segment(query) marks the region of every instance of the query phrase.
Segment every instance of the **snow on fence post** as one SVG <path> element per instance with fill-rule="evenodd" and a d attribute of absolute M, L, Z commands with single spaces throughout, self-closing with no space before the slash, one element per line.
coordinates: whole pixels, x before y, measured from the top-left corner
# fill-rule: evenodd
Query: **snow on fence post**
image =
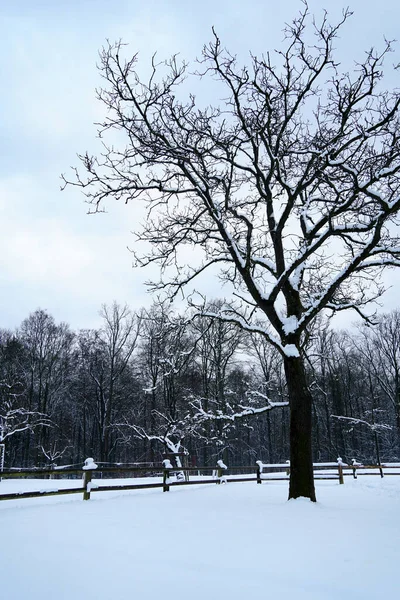
<path fill-rule="evenodd" d="M 290 460 L 287 460 L 286 463 L 287 466 L 286 471 L 286 475 L 289 476 L 290 476 Z"/>
<path fill-rule="evenodd" d="M 168 492 L 170 488 L 168 484 L 168 482 L 169 474 L 173 467 L 169 459 L 165 459 L 164 461 L 163 459 L 163 492 Z"/>
<path fill-rule="evenodd" d="M 261 460 L 257 461 L 256 460 L 257 468 L 257 484 L 261 484 L 262 482 L 261 475 L 263 471 L 263 464 Z"/>
<path fill-rule="evenodd" d="M 352 459 L 352 464 L 351 466 L 353 470 L 353 478 L 356 479 L 357 479 L 357 467 L 360 466 L 360 463 L 357 462 L 356 459 Z"/>
<path fill-rule="evenodd" d="M 82 468 L 83 472 L 83 500 L 89 500 L 90 498 L 91 485 L 92 475 L 92 471 L 98 468 L 98 465 L 94 462 L 93 458 L 87 458 Z"/>
<path fill-rule="evenodd" d="M 343 466 L 344 464 L 341 457 L 339 457 L 337 458 L 338 468 L 339 482 L 340 484 L 344 484 L 343 470 Z"/>
<path fill-rule="evenodd" d="M 216 483 L 219 484 L 223 481 L 225 483 L 226 483 L 226 479 L 223 476 L 223 471 L 227 469 L 227 467 L 222 460 L 218 460 L 217 463 L 217 479 Z"/>

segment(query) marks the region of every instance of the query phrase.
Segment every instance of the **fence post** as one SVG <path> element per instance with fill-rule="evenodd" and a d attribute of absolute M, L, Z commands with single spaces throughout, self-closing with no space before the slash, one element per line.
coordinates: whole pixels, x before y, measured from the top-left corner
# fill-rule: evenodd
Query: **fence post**
<path fill-rule="evenodd" d="M 90 500 L 90 495 L 92 476 L 92 471 L 98 468 L 98 465 L 94 463 L 93 458 L 87 458 L 82 468 L 83 472 L 83 500 Z"/>
<path fill-rule="evenodd" d="M 338 457 L 337 461 L 338 465 L 338 469 L 339 481 L 340 484 L 344 484 L 343 469 L 343 463 L 341 457 Z"/>
<path fill-rule="evenodd" d="M 219 484 L 220 484 L 222 479 L 223 473 L 223 471 L 227 469 L 227 467 L 222 460 L 218 460 L 217 463 L 217 479 L 216 483 Z"/>
<path fill-rule="evenodd" d="M 351 466 L 353 470 L 353 479 L 357 479 L 357 467 L 360 466 L 361 466 L 360 463 L 357 462 L 356 459 L 352 459 L 352 464 Z"/>
<path fill-rule="evenodd" d="M 257 484 L 261 484 L 262 482 L 261 476 L 263 468 L 263 464 L 262 461 L 256 461 L 257 467 Z"/>
<path fill-rule="evenodd" d="M 164 461 L 163 459 L 163 492 L 169 492 L 170 488 L 168 484 L 168 482 L 169 474 L 172 468 L 172 465 L 169 459 L 165 459 Z"/>
<path fill-rule="evenodd" d="M 56 469 L 56 465 L 57 467 L 56 462 L 55 464 L 54 462 L 50 464 L 50 469 L 53 471 L 57 470 Z M 55 473 L 51 473 L 48 478 L 52 480 L 55 479 Z"/>
<path fill-rule="evenodd" d="M 287 466 L 286 471 L 286 475 L 289 476 L 290 474 L 290 460 L 287 460 L 286 463 Z"/>

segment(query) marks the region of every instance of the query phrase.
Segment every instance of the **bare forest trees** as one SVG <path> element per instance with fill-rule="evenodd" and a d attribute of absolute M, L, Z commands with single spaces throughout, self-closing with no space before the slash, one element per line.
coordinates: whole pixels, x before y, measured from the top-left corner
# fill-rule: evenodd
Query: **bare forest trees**
<path fill-rule="evenodd" d="M 14 334 L 3 330 L 0 334 L 0 444 L 4 447 L 13 436 L 17 437 L 21 434 L 28 434 L 44 427 L 49 427 L 51 423 L 46 415 L 27 405 L 25 395 L 25 381 L 23 368 L 24 358 L 24 347 Z M 3 460 L 5 455 L 1 453 Z"/>
<path fill-rule="evenodd" d="M 360 346 L 360 352 L 372 372 L 373 381 L 378 393 L 384 394 L 389 401 L 395 414 L 396 426 L 400 436 L 400 312 L 396 310 L 391 313 L 380 317 L 374 327 L 360 327 L 360 336 L 363 342 Z"/>
<path fill-rule="evenodd" d="M 100 129 L 104 149 L 97 157 L 81 156 L 85 176 L 77 171 L 74 183 L 81 187 L 96 211 L 109 198 L 127 202 L 145 198 L 150 212 L 137 236 L 152 247 L 146 255 L 136 256 L 138 265 L 158 264 L 162 270 L 160 280 L 154 282 L 153 290 L 167 290 L 172 297 L 210 267 L 220 266 L 220 277 L 231 285 L 235 300 L 211 316 L 236 324 L 244 330 L 261 334 L 280 352 L 283 360 L 291 413 L 291 476 L 289 497 L 305 496 L 315 501 L 312 465 L 312 397 L 308 385 L 301 339 L 321 311 L 335 312 L 352 309 L 363 316 L 365 306 L 383 292 L 379 277 L 384 268 L 400 266 L 400 252 L 396 219 L 400 207 L 399 182 L 399 92 L 383 90 L 383 67 L 390 43 L 381 51 L 369 50 L 352 73 L 341 73 L 333 55 L 333 43 L 350 14 L 346 10 L 340 23 L 331 26 L 324 15 L 321 23 L 309 25 L 307 4 L 301 14 L 286 29 L 283 49 L 273 55 L 253 56 L 244 67 L 225 49 L 217 35 L 204 48 L 196 73 L 176 57 L 162 64 L 153 60 L 151 75 L 146 81 L 136 72 L 137 55 L 125 60 L 123 44 L 110 45 L 101 52 L 101 73 L 106 83 L 98 95 L 108 110 Z M 213 81 L 213 105 L 204 107 L 191 95 L 182 99 L 190 78 Z M 107 135 L 114 130 L 126 135 L 126 145 L 107 145 Z M 196 247 L 203 252 L 201 260 L 188 264 L 184 252 Z"/>
<path fill-rule="evenodd" d="M 198 395 L 192 394 L 191 404 L 194 409 L 193 419 L 197 426 L 196 431 L 198 436 L 202 432 L 206 444 L 203 449 L 207 454 L 207 444 L 217 444 L 224 452 L 224 458 L 228 461 L 236 444 L 232 441 L 236 439 L 240 429 L 242 446 L 247 446 L 246 452 L 253 458 L 252 433 L 257 426 L 255 421 L 265 414 L 268 423 L 270 422 L 269 413 L 276 408 L 286 408 L 288 404 L 287 399 L 276 393 L 266 394 L 266 365 L 256 352 L 257 360 L 251 354 L 254 344 L 251 334 L 238 328 L 236 324 L 224 319 L 217 319 L 213 316 L 224 306 L 224 302 L 220 300 L 208 303 L 201 317 L 193 320 L 193 327 L 199 335 L 197 355 L 201 361 L 202 389 Z M 277 351 L 265 340 L 261 339 L 261 343 L 265 341 L 265 349 L 264 360 L 268 352 L 276 357 Z M 279 359 L 275 376 L 281 370 L 281 361 Z M 271 385 L 275 377 L 271 377 Z"/>
<path fill-rule="evenodd" d="M 65 323 L 56 324 L 53 317 L 43 310 L 37 310 L 22 322 L 18 337 L 23 346 L 26 359 L 22 362 L 23 368 L 23 384 L 28 400 L 27 409 L 45 415 L 51 422 L 57 413 L 58 423 L 63 421 L 63 414 L 68 420 L 68 411 L 67 406 L 69 399 L 68 394 L 70 378 L 72 373 L 72 354 L 74 335 Z M 26 438 L 25 454 L 30 455 L 32 442 L 34 442 L 36 455 L 38 460 L 42 448 L 48 449 L 52 443 L 52 428 L 39 428 L 35 438 L 31 436 Z M 68 444 L 68 425 L 64 422 L 63 433 L 59 431 L 57 435 L 59 443 Z"/>
<path fill-rule="evenodd" d="M 278 404 L 286 399 L 282 357 L 277 349 L 269 343 L 265 337 L 255 334 L 249 334 L 249 352 L 252 359 L 253 388 L 252 395 L 259 398 L 261 402 L 265 404 L 266 399 L 274 400 Z M 269 462 L 274 463 L 280 460 L 286 460 L 284 457 L 289 455 L 287 444 L 288 420 L 287 411 L 284 407 L 280 413 L 272 414 L 269 410 L 265 414 L 267 428 L 264 443 L 265 449 L 263 453 Z M 255 422 L 252 427 L 258 427 Z"/>
<path fill-rule="evenodd" d="M 84 438 L 88 437 L 87 427 L 92 427 L 92 435 L 99 443 L 97 450 L 98 460 L 105 462 L 112 458 L 118 439 L 113 426 L 114 422 L 119 420 L 122 410 L 128 407 L 132 391 L 132 375 L 129 368 L 138 338 L 140 326 L 140 318 L 130 311 L 126 305 L 122 307 L 114 303 L 111 307 L 103 306 L 101 312 L 103 324 L 99 330 L 90 331 L 82 331 L 79 337 L 79 360 L 83 385 L 81 381 L 77 390 L 82 408 L 83 416 Z"/>
<path fill-rule="evenodd" d="M 136 315 L 124 306 L 103 307 L 99 329 L 73 332 L 64 324 L 60 327 L 48 313 L 36 311 L 15 332 L 0 330 L 0 443 L 6 443 L 6 466 L 28 466 L 59 463 L 81 463 L 88 454 L 103 462 L 160 462 L 164 453 L 187 450 L 197 464 L 212 465 L 225 454 L 230 465 L 248 465 L 261 458 L 265 462 L 285 462 L 289 455 L 289 420 L 283 360 L 280 353 L 264 337 L 239 330 L 232 324 L 205 317 L 192 319 L 189 315 L 177 315 L 164 304 L 158 303 Z M 397 385 L 396 357 L 400 327 L 397 311 L 379 316 L 377 326 L 354 329 L 350 332 L 333 330 L 324 319 L 309 334 L 305 345 L 307 382 L 312 392 L 313 450 L 316 460 L 331 461 L 340 455 L 347 462 L 400 460 L 400 438 L 397 423 L 396 395 Z M 48 415 L 38 412 L 41 374 L 41 388 L 48 386 Z M 56 358 L 57 338 L 67 331 L 71 343 Z M 45 344 L 40 352 L 39 339 Z M 269 410 L 269 405 L 282 407 Z M 211 302 L 214 310 L 219 302 Z M 52 365 L 51 373 L 44 365 Z"/>
<path fill-rule="evenodd" d="M 197 359 L 200 363 L 201 381 L 201 387 L 198 394 L 193 396 L 191 400 L 195 407 L 196 411 L 200 410 L 202 415 L 210 417 L 204 419 L 203 428 L 204 443 L 203 448 L 204 460 L 208 461 L 209 447 L 207 441 L 213 440 L 220 444 L 221 448 L 226 448 L 229 444 L 229 428 L 230 422 L 214 418 L 218 415 L 229 415 L 236 411 L 236 401 L 229 387 L 228 378 L 233 369 L 235 360 L 239 351 L 239 346 L 243 337 L 240 330 L 233 324 L 210 318 L 194 319 L 192 326 L 198 338 L 198 346 Z M 220 301 L 208 304 L 207 309 L 213 311 L 218 310 L 224 304 Z M 243 393 L 239 401 L 245 398 Z"/>
<path fill-rule="evenodd" d="M 198 339 L 192 335 L 187 322 L 182 316 L 174 314 L 171 309 L 162 303 L 154 303 L 150 309 L 142 313 L 143 325 L 138 354 L 138 363 L 143 384 L 141 405 L 142 419 L 138 419 L 137 407 L 132 407 L 129 415 L 116 426 L 130 437 L 141 439 L 145 445 L 150 444 L 152 461 L 157 453 L 157 445 L 165 452 L 179 453 L 197 431 L 191 416 L 190 406 L 187 398 L 192 387 L 193 363 Z"/>
<path fill-rule="evenodd" d="M 130 437 L 141 439 L 145 444 L 150 443 L 152 461 L 154 458 L 157 444 L 160 444 L 164 452 L 178 452 L 187 433 L 185 417 L 186 411 L 181 407 L 185 396 L 182 386 L 182 374 L 190 362 L 193 349 L 192 343 L 189 339 L 181 317 L 175 315 L 163 303 L 155 303 L 149 310 L 143 312 L 143 325 L 138 354 L 138 363 L 141 374 L 142 387 L 141 391 L 142 395 L 141 405 L 142 419 L 137 418 L 137 408 L 132 406 L 129 414 L 123 421 L 115 425 Z"/>
<path fill-rule="evenodd" d="M 381 456 L 397 456 L 399 452 L 399 437 L 396 425 L 396 414 L 392 395 L 387 391 L 395 389 L 396 376 L 385 363 L 384 357 L 379 350 L 381 344 L 395 349 L 399 328 L 392 329 L 390 335 L 386 326 L 395 322 L 395 312 L 379 317 L 379 324 L 373 327 L 360 326 L 359 331 L 347 332 L 331 330 L 326 322 L 321 324 L 320 329 L 314 332 L 312 343 L 308 349 L 310 387 L 313 393 L 313 412 L 314 430 L 313 443 L 318 461 L 334 454 L 369 462 L 380 462 Z M 381 380 L 386 382 L 386 392 L 381 385 Z"/>

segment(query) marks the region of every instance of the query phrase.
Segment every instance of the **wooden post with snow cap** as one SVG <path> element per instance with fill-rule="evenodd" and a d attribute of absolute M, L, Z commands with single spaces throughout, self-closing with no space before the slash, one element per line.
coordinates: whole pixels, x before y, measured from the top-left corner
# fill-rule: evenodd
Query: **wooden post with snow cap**
<path fill-rule="evenodd" d="M 344 484 L 343 470 L 343 466 L 344 464 L 341 457 L 339 457 L 337 458 L 338 468 L 339 482 L 340 484 Z"/>
<path fill-rule="evenodd" d="M 93 458 L 87 458 L 82 468 L 83 472 L 83 500 L 89 500 L 90 496 L 92 476 L 92 471 L 98 468 L 98 465 L 94 463 Z"/>
<path fill-rule="evenodd" d="M 357 479 L 357 467 L 361 466 L 361 463 L 359 463 L 355 460 L 357 459 L 352 459 L 352 463 L 353 477 L 355 479 Z"/>
<path fill-rule="evenodd" d="M 262 482 L 261 476 L 263 469 L 263 465 L 262 461 L 258 460 L 260 461 L 256 461 L 257 467 L 257 484 L 261 484 Z"/>
<path fill-rule="evenodd" d="M 168 483 L 169 474 L 173 467 L 169 459 L 164 459 L 163 462 L 163 492 L 168 492 L 170 488 L 170 487 Z"/>
<path fill-rule="evenodd" d="M 219 484 L 220 484 L 222 480 L 225 484 L 226 482 L 225 478 L 223 478 L 223 473 L 227 468 L 227 467 L 222 460 L 218 460 L 217 463 L 217 479 L 216 483 Z"/>

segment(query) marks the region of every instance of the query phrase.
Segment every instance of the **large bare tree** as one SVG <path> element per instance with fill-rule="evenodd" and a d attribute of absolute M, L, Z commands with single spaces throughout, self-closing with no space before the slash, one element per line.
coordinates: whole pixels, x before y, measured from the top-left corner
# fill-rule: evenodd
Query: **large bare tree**
<path fill-rule="evenodd" d="M 311 395 L 307 386 L 302 346 L 304 334 L 320 312 L 353 309 L 363 316 L 366 304 L 383 294 L 379 276 L 385 267 L 400 267 L 400 245 L 397 234 L 400 193 L 399 92 L 384 90 L 382 65 L 391 47 L 388 42 L 381 52 L 370 49 L 352 73 L 341 73 L 333 55 L 333 42 L 351 13 L 345 11 L 341 20 L 332 26 L 325 15 L 318 24 L 309 18 L 307 5 L 287 28 L 282 51 L 251 58 L 241 67 L 236 57 L 223 48 L 217 34 L 204 49 L 195 71 L 176 57 L 159 64 L 154 57 L 150 78 L 144 81 L 136 71 L 137 55 L 125 60 L 123 44 L 108 45 L 101 53 L 100 71 L 106 82 L 98 94 L 108 113 L 99 130 L 104 147 L 97 157 L 82 155 L 83 171 L 77 171 L 73 183 L 81 187 L 96 211 L 110 198 L 125 202 L 145 199 L 149 212 L 137 236 L 149 245 L 149 253 L 136 257 L 138 265 L 158 264 L 162 275 L 152 288 L 165 289 L 173 296 L 209 267 L 220 266 L 220 277 L 232 284 L 237 302 L 218 310 L 213 316 L 236 323 L 245 330 L 261 333 L 283 356 L 291 413 L 291 472 L 289 498 L 304 496 L 315 501 L 311 441 Z M 187 91 L 207 83 L 212 80 L 212 105 L 205 106 Z M 202 249 L 202 260 L 194 264 L 192 248 Z"/>

